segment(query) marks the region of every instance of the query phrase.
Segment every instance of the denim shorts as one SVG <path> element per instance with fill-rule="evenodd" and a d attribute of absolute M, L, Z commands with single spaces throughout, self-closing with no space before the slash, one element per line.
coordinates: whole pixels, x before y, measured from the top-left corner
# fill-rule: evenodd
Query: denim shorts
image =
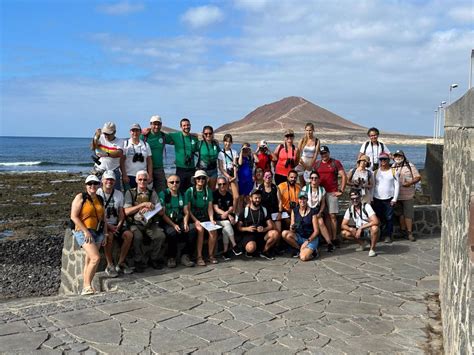
<path fill-rule="evenodd" d="M 100 245 L 103 241 L 104 239 L 104 235 L 103 233 L 99 234 L 94 230 L 92 229 L 88 229 L 92 236 L 96 245 Z M 73 234 L 76 240 L 77 244 L 81 247 L 85 242 L 85 236 L 83 231 L 73 231 Z"/>
<path fill-rule="evenodd" d="M 318 247 L 319 243 L 319 241 L 318 237 L 313 240 L 314 241 L 308 242 L 308 243 L 307 247 L 314 251 L 316 251 Z M 304 242 L 308 241 L 308 239 L 306 238 L 304 238 L 297 233 L 296 234 L 296 241 L 300 247 Z"/>

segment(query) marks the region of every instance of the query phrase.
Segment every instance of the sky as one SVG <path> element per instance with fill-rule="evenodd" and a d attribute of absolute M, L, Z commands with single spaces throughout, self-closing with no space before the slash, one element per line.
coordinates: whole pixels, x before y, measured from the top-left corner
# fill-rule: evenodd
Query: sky
<path fill-rule="evenodd" d="M 189 117 L 196 132 L 208 123 L 215 127 L 240 119 L 259 106 L 290 96 L 300 96 L 351 121 L 368 127 L 375 126 L 384 131 L 432 136 L 435 111 L 441 101 L 449 101 L 450 84 L 460 85 L 451 91 L 451 101 L 458 100 L 468 89 L 471 50 L 474 46 L 474 1 L 374 0 L 206 0 L 103 1 L 77 0 L 0 0 L 1 57 L 0 84 L 0 136 L 31 136 L 88 137 L 107 120 L 117 123 L 119 137 L 127 137 L 130 124 L 137 122 L 146 127 L 151 115 L 160 114 L 165 125 L 177 128 L 182 117 Z"/>

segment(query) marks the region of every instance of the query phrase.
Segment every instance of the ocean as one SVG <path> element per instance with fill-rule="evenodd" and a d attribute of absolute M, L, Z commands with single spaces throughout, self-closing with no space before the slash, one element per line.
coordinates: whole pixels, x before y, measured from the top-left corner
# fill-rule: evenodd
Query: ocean
<path fill-rule="evenodd" d="M 0 137 L 0 172 L 20 173 L 35 172 L 61 172 L 88 173 L 94 164 L 91 158 L 92 152 L 89 148 L 91 138 L 64 138 L 42 137 Z M 362 144 L 336 144 L 328 145 L 331 151 L 331 157 L 340 160 L 347 171 L 354 166 L 356 157 L 361 145 Z M 389 149 L 393 152 L 398 149 L 403 149 L 407 157 L 419 169 L 424 169 L 426 150 L 425 145 L 390 145 Z M 168 174 L 175 170 L 174 160 L 174 147 L 169 145 L 166 147 L 165 170 Z M 233 148 L 239 150 L 240 144 L 234 143 Z M 277 144 L 270 144 L 270 149 L 274 149 Z"/>

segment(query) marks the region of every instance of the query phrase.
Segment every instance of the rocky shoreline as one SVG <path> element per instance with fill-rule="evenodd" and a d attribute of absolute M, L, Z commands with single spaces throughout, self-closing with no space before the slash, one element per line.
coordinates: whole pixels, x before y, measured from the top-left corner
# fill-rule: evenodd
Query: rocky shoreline
<path fill-rule="evenodd" d="M 61 256 L 65 226 L 69 218 L 71 203 L 75 195 L 83 189 L 83 174 L 61 173 L 48 173 L 1 173 L 0 194 L 0 262 L 0 300 L 8 298 L 52 295 L 57 293 L 60 284 Z"/>

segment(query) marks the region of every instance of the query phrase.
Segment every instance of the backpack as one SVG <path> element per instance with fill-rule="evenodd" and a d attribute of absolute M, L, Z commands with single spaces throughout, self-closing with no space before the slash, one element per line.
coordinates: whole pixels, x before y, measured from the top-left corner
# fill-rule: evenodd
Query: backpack
<path fill-rule="evenodd" d="M 352 169 L 351 169 L 349 173 L 348 180 L 349 181 L 351 181 L 353 176 L 355 173 L 357 167 L 356 167 Z M 368 173 L 368 180 L 370 181 L 371 178 L 373 173 L 372 172 L 371 170 L 367 169 L 366 170 Z"/>
<path fill-rule="evenodd" d="M 332 158 L 329 159 L 330 165 L 334 170 L 334 173 L 336 181 L 338 180 L 338 170 L 334 159 Z M 313 171 L 314 170 L 316 171 L 320 168 L 322 161 L 323 160 L 319 160 L 315 163 Z"/>
<path fill-rule="evenodd" d="M 244 210 L 244 218 L 246 219 L 248 217 L 249 213 L 249 208 L 250 210 L 249 206 L 246 206 Z M 264 218 L 266 219 L 267 215 L 267 211 L 265 207 L 261 206 L 260 207 L 262 210 L 264 214 Z"/>
<path fill-rule="evenodd" d="M 362 212 L 361 218 L 365 213 L 365 216 L 368 218 L 364 221 L 369 221 L 370 216 L 369 218 L 367 211 L 366 212 L 366 207 L 367 203 L 363 203 L 361 208 Z M 354 206 L 350 206 L 349 209 L 350 219 L 354 219 L 353 217 L 355 214 L 355 208 Z M 362 219 L 364 220 L 363 217 Z"/>
<path fill-rule="evenodd" d="M 164 202 L 165 204 L 169 204 L 171 201 L 171 197 L 172 197 L 171 193 L 168 188 L 164 190 Z M 180 206 L 183 205 L 184 207 L 184 199 L 182 194 L 178 190 L 178 197 Z"/>
<path fill-rule="evenodd" d="M 366 149 L 367 151 L 368 145 L 372 142 L 368 141 L 365 143 L 364 150 L 364 154 L 366 154 Z M 382 152 L 384 152 L 385 148 L 383 143 L 381 142 L 377 142 L 380 144 Z"/>
<path fill-rule="evenodd" d="M 88 194 L 87 192 L 82 192 L 82 196 L 81 211 L 86 201 L 87 200 L 88 200 L 92 203 L 93 203 L 91 198 Z M 68 224 L 70 229 L 75 230 L 75 224 L 72 219 L 70 219 Z M 104 206 L 104 201 L 102 196 L 97 194 L 98 195 L 96 195 L 101 205 Z"/>

